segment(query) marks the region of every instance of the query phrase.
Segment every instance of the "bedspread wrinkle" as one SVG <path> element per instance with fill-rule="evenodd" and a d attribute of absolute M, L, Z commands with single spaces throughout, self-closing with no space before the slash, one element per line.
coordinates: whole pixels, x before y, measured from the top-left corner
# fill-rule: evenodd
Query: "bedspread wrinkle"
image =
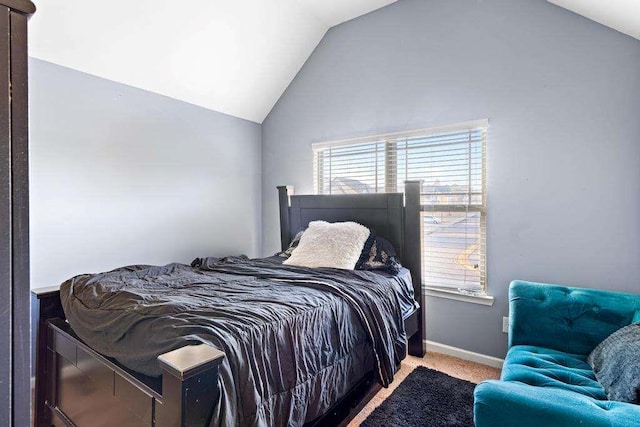
<path fill-rule="evenodd" d="M 397 366 L 406 353 L 406 336 L 397 294 L 389 284 L 387 278 L 374 272 L 285 266 L 273 258 L 250 260 L 245 257 L 201 258 L 191 266 L 176 264 L 161 266 L 130 266 L 99 274 L 75 276 L 61 285 L 61 299 L 66 316 L 75 333 L 86 343 L 100 353 L 114 358 L 127 367 L 147 375 L 160 376 L 157 355 L 189 344 L 204 343 L 220 349 L 227 354 L 219 372 L 220 402 L 214 413 L 211 425 L 301 425 L 323 414 L 367 372 L 373 369 L 384 386 L 392 380 Z"/>

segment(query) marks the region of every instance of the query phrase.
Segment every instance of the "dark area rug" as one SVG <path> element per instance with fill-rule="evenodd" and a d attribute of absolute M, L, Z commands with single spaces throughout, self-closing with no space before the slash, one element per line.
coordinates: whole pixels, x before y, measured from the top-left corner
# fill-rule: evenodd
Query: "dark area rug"
<path fill-rule="evenodd" d="M 362 425 L 370 427 L 416 426 L 437 427 L 473 427 L 473 391 L 476 384 L 455 378 L 440 372 L 423 367 L 417 367 L 380 406 L 375 409 Z"/>

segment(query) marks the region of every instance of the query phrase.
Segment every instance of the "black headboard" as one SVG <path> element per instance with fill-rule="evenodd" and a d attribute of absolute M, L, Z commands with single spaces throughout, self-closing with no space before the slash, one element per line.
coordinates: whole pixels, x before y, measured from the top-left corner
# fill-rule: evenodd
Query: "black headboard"
<path fill-rule="evenodd" d="M 376 234 L 390 241 L 393 245 L 403 266 L 410 270 L 412 276 L 415 298 L 422 307 L 421 274 L 420 209 L 420 181 L 405 181 L 405 193 L 388 193 L 345 195 L 289 195 L 288 186 L 279 186 L 280 224 L 282 250 L 286 250 L 296 233 L 306 228 L 311 221 L 322 220 L 329 222 L 354 221 L 374 230 Z M 422 348 L 422 309 L 419 314 L 420 334 L 414 345 Z"/>
<path fill-rule="evenodd" d="M 328 222 L 355 221 L 363 225 L 389 240 L 397 250 L 401 260 L 404 241 L 403 231 L 404 225 L 404 196 L 400 192 L 390 194 L 371 194 L 355 195 L 325 196 L 303 195 L 290 197 L 289 218 L 289 230 L 283 235 L 282 246 L 284 251 L 292 238 L 297 232 L 306 228 L 311 221 L 318 220 L 324 220 Z"/>

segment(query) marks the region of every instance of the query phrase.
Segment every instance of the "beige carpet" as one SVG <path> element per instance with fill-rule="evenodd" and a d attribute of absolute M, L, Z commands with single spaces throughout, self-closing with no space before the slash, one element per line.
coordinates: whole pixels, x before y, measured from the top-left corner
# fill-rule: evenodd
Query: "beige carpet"
<path fill-rule="evenodd" d="M 497 379 L 500 375 L 500 370 L 495 368 L 480 364 L 437 353 L 429 352 L 422 358 L 409 356 L 402 362 L 400 370 L 396 374 L 392 383 L 387 389 L 377 385 L 369 395 L 365 397 L 360 405 L 352 411 L 352 416 L 341 424 L 342 427 L 355 427 L 360 425 L 376 407 L 380 405 L 407 376 L 410 373 L 418 366 L 423 366 L 440 371 L 454 377 L 477 383 L 487 379 Z"/>

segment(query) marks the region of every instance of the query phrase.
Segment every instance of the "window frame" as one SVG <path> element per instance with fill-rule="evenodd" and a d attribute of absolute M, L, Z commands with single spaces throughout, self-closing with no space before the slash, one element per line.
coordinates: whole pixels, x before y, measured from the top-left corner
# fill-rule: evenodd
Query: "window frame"
<path fill-rule="evenodd" d="M 480 212 L 480 225 L 480 281 L 481 291 L 475 292 L 459 288 L 447 287 L 435 287 L 422 283 L 423 292 L 428 295 L 487 305 L 492 305 L 494 299 L 488 295 L 486 244 L 487 198 L 487 175 L 486 154 L 487 138 L 489 123 L 488 119 L 482 119 L 473 121 L 413 130 L 316 143 L 312 144 L 313 160 L 314 190 L 316 194 L 331 194 L 331 180 L 327 181 L 323 175 L 325 158 L 324 152 L 331 149 L 369 143 L 373 144 L 383 143 L 385 148 L 384 153 L 383 173 L 385 182 L 383 187 L 378 185 L 377 178 L 380 172 L 376 161 L 375 170 L 375 192 L 403 192 L 398 187 L 398 150 L 409 148 L 399 148 L 399 140 L 403 139 L 431 137 L 440 135 L 469 132 L 471 139 L 471 132 L 481 130 L 481 193 L 482 203 L 474 204 L 471 200 L 471 185 L 468 189 L 469 198 L 465 204 L 448 204 L 428 205 L 421 202 L 420 208 L 422 216 L 426 212 Z M 324 192 L 325 182 L 329 182 L 329 193 Z M 470 170 L 472 161 L 470 156 L 468 162 Z M 424 232 L 420 242 L 423 246 Z"/>

